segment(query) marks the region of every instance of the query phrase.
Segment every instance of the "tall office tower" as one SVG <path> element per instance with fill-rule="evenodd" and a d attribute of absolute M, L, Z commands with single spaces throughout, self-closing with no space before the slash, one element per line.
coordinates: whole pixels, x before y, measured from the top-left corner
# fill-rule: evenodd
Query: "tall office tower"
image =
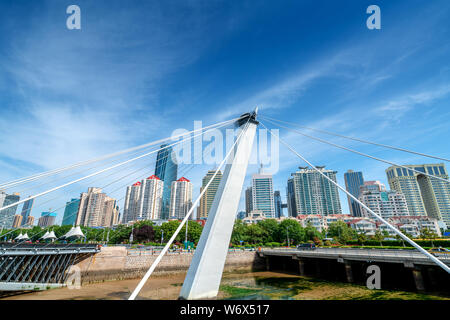
<path fill-rule="evenodd" d="M 291 217 L 297 217 L 298 213 L 297 214 L 297 209 L 294 184 L 294 179 L 290 177 L 287 182 L 286 194 L 287 200 L 288 216 Z"/>
<path fill-rule="evenodd" d="M 4 228 L 7 229 L 12 228 L 18 205 L 5 209 L 0 211 L 0 228 Z M 0 208 L 6 206 L 10 205 L 19 201 L 21 196 L 17 193 L 15 193 L 10 195 L 5 193 L 4 191 L 0 191 Z"/>
<path fill-rule="evenodd" d="M 139 181 L 132 185 L 133 186 L 128 186 L 126 192 L 125 200 L 124 205 L 124 210 L 123 214 L 122 223 L 126 223 L 137 220 L 139 211 L 139 202 L 141 191 L 141 183 Z"/>
<path fill-rule="evenodd" d="M 252 210 L 259 210 L 263 212 L 265 218 L 275 218 L 275 211 L 274 196 L 272 175 L 263 173 L 262 167 L 258 174 L 254 174 L 252 177 Z"/>
<path fill-rule="evenodd" d="M 137 216 L 137 220 L 152 220 L 161 218 L 161 214 L 164 182 L 154 174 L 146 179 L 141 182 L 138 211 Z"/>
<path fill-rule="evenodd" d="M 107 196 L 104 203 L 103 212 L 101 218 L 100 225 L 98 226 L 106 227 L 110 227 L 113 225 L 116 208 L 116 200 L 112 198 L 108 197 Z"/>
<path fill-rule="evenodd" d="M 15 215 L 14 218 L 13 222 L 13 226 L 11 227 L 15 228 L 19 228 L 22 224 L 23 216 L 21 215 Z"/>
<path fill-rule="evenodd" d="M 275 212 L 275 216 L 276 218 L 280 218 L 282 215 L 282 202 L 281 198 L 280 191 L 275 191 L 274 194 L 274 200 Z"/>
<path fill-rule="evenodd" d="M 405 196 L 401 193 L 396 191 L 387 191 L 385 186 L 378 181 L 366 181 L 363 186 L 360 187 L 360 193 L 359 200 L 376 213 L 380 215 L 384 218 L 388 218 L 398 216 L 408 216 L 409 214 Z M 364 217 L 374 218 L 372 214 L 367 211 L 364 207 L 361 207 L 361 212 Z"/>
<path fill-rule="evenodd" d="M 158 152 L 155 170 L 155 175 L 161 179 L 164 183 L 163 194 L 163 202 L 161 216 L 162 219 L 166 219 L 169 217 L 169 213 L 171 197 L 171 188 L 172 182 L 177 180 L 177 170 L 178 166 L 176 160 L 176 156 L 172 148 L 164 144 Z"/>
<path fill-rule="evenodd" d="M 119 224 L 119 220 L 120 212 L 119 207 L 117 204 L 116 206 L 113 210 L 112 217 L 111 226 L 115 226 L 115 225 Z"/>
<path fill-rule="evenodd" d="M 250 214 L 253 209 L 253 202 L 252 191 L 252 187 L 248 187 L 245 192 L 245 207 L 247 216 Z"/>
<path fill-rule="evenodd" d="M 302 214 L 318 214 L 323 215 L 338 214 L 342 213 L 338 191 L 338 188 L 315 170 L 307 167 L 299 167 L 300 170 L 291 174 L 292 178 L 288 180 L 288 202 L 290 196 L 292 201 L 292 216 L 296 216 Z M 332 180 L 336 182 L 336 171 L 325 169 L 325 166 L 316 166 L 321 172 Z"/>
<path fill-rule="evenodd" d="M 204 194 L 203 195 L 200 200 L 200 204 L 198 208 L 197 214 L 197 218 L 207 218 L 209 211 L 217 191 L 222 177 L 222 172 L 218 171 L 216 175 Z M 215 170 L 209 170 L 208 172 L 202 180 L 202 185 L 200 189 L 200 194 L 212 178 L 214 176 Z"/>
<path fill-rule="evenodd" d="M 76 221 L 76 225 L 86 226 L 91 227 L 109 227 L 110 223 L 109 222 L 111 218 L 115 203 L 115 199 L 110 198 L 104 193 L 103 193 L 101 188 L 92 188 L 88 188 L 88 193 L 82 193 L 80 197 L 80 202 Z"/>
<path fill-rule="evenodd" d="M 348 170 L 344 175 L 346 190 L 355 197 L 359 199 L 360 191 L 360 186 L 364 185 L 364 180 L 362 172 L 355 172 L 352 170 Z M 348 196 L 347 195 L 349 208 L 350 210 L 350 214 L 355 217 L 361 217 L 361 209 L 359 205 L 355 200 Z"/>
<path fill-rule="evenodd" d="M 21 215 L 23 218 L 21 223 L 22 226 L 26 225 L 26 222 L 31 213 L 32 208 L 34 201 L 34 199 L 30 199 L 30 200 L 25 201 L 22 208 Z"/>
<path fill-rule="evenodd" d="M 193 187 L 191 182 L 183 177 L 175 181 L 172 182 L 171 193 L 171 198 L 169 210 L 169 218 L 179 219 L 183 219 L 186 215 L 190 209 L 192 205 L 192 191 Z"/>
<path fill-rule="evenodd" d="M 80 199 L 73 198 L 71 201 L 67 202 L 66 203 L 63 219 L 61 225 L 74 225 L 76 221 L 78 209 L 79 209 Z"/>
<path fill-rule="evenodd" d="M 38 226 L 43 228 L 55 225 L 56 215 L 56 213 L 54 212 L 42 212 L 41 216 L 38 221 Z"/>
<path fill-rule="evenodd" d="M 406 199 L 410 215 L 417 216 L 427 216 L 444 222 L 450 228 L 450 183 L 429 177 L 423 174 L 419 174 L 410 170 L 396 166 L 392 166 L 386 169 L 387 178 L 391 189 L 403 193 Z M 448 173 L 443 162 L 436 164 L 408 165 L 404 167 L 412 168 L 420 172 L 434 175 L 444 179 L 449 179 Z"/>
<path fill-rule="evenodd" d="M 26 224 L 28 227 L 32 227 L 34 224 L 35 218 L 32 216 L 28 216 L 26 223 Z"/>

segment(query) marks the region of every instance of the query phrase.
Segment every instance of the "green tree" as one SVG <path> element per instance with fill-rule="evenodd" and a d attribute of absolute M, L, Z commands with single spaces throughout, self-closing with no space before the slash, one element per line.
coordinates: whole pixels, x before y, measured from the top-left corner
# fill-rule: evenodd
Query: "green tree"
<path fill-rule="evenodd" d="M 366 236 L 365 232 L 359 232 L 357 235 L 357 239 L 359 244 L 362 245 L 367 241 L 367 234 Z"/>
<path fill-rule="evenodd" d="M 432 247 L 434 247 L 433 240 L 437 238 L 438 236 L 434 231 L 428 228 L 422 228 L 420 232 L 420 238 L 427 240 L 431 240 Z"/>
<path fill-rule="evenodd" d="M 109 243 L 112 244 L 118 244 L 123 243 L 129 240 L 132 228 L 131 226 L 121 225 L 116 226 L 116 228 L 111 230 L 109 237 Z"/>
<path fill-rule="evenodd" d="M 203 228 L 200 224 L 194 221 L 187 221 L 188 225 L 188 241 L 196 243 L 199 241 Z M 179 237 L 181 242 L 184 242 L 186 229 L 186 225 L 184 225 L 181 230 L 179 234 L 180 236 L 176 238 L 178 239 Z"/>
<path fill-rule="evenodd" d="M 357 236 L 356 231 L 349 227 L 345 222 L 341 221 L 335 221 L 337 222 L 332 222 L 328 227 L 328 236 L 330 236 L 338 240 L 339 242 L 344 244 L 351 240 L 356 239 Z"/>
<path fill-rule="evenodd" d="M 264 219 L 266 220 L 259 221 L 258 224 L 265 232 L 265 237 L 263 240 L 264 243 L 276 241 L 277 235 L 276 235 L 278 227 L 278 222 L 274 219 Z"/>
<path fill-rule="evenodd" d="M 246 227 L 245 231 L 244 236 L 247 242 L 255 244 L 263 242 L 266 235 L 265 231 L 262 227 L 257 224 L 251 224 Z"/>
<path fill-rule="evenodd" d="M 374 240 L 378 241 L 379 242 L 380 242 L 381 247 L 382 245 L 382 241 L 383 241 L 385 236 L 383 234 L 378 228 L 375 232 L 374 236 Z"/>
<path fill-rule="evenodd" d="M 177 220 L 172 220 L 167 222 L 166 222 L 161 225 L 161 229 L 163 232 L 164 242 L 167 242 L 172 236 L 180 224 L 181 223 Z M 181 237 L 181 233 L 179 233 L 175 240 L 179 242 L 184 241 L 184 235 L 183 233 L 183 238 Z"/>
<path fill-rule="evenodd" d="M 304 229 L 305 236 L 304 241 L 313 241 L 316 243 L 323 239 L 323 234 L 318 231 L 315 227 L 313 227 L 310 221 Z"/>
<path fill-rule="evenodd" d="M 243 241 L 247 240 L 245 238 L 245 234 L 247 226 L 239 219 L 237 219 L 234 224 L 231 238 L 231 242 L 236 245 L 239 245 L 241 240 Z"/>
<path fill-rule="evenodd" d="M 305 232 L 301 225 L 295 220 L 291 219 L 284 219 L 278 226 L 277 234 L 277 238 L 278 242 L 286 242 L 289 236 L 289 241 L 291 245 L 294 244 L 298 244 L 302 242 L 305 238 Z"/>

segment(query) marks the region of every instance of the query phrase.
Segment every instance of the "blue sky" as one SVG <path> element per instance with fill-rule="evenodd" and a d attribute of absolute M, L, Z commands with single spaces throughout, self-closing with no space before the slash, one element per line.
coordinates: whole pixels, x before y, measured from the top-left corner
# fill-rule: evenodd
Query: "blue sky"
<path fill-rule="evenodd" d="M 205 125 L 232 118 L 258 105 L 262 114 L 284 120 L 450 158 L 450 40 L 450 3 L 446 1 L 205 1 L 46 1 L 4 0 L 0 5 L 0 181 L 7 181 L 137 145 L 170 135 L 177 127 L 192 130 L 194 120 L 202 120 Z M 387 165 L 320 144 L 281 130 L 280 134 L 302 154 L 314 163 L 338 171 L 338 182 L 343 183 L 343 174 L 347 169 L 361 170 L 367 180 L 380 180 L 387 183 L 384 171 Z M 437 161 L 336 139 L 331 140 L 398 163 L 433 163 Z M 275 188 L 285 194 L 286 180 L 302 163 L 286 150 L 281 150 L 280 170 L 274 177 Z M 50 206 L 54 209 L 86 189 L 88 182 L 54 194 L 59 200 L 34 208 L 33 215 L 38 216 Z M 82 30 L 66 29 L 66 7 L 75 3 L 81 7 Z M 381 8 L 382 30 L 368 30 L 366 8 L 375 3 Z M 208 168 L 202 167 L 189 172 L 197 195 L 201 176 Z M 346 197 L 341 196 L 343 211 L 348 212 Z M 39 189 L 19 190 L 24 197 Z M 249 175 L 258 169 L 255 165 L 248 168 Z M 58 210 L 60 222 L 63 210 Z"/>

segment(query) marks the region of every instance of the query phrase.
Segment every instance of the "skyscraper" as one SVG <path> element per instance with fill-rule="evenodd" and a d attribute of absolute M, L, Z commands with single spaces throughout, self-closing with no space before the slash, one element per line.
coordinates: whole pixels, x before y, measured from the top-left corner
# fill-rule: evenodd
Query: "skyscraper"
<path fill-rule="evenodd" d="M 252 192 L 252 188 L 251 186 L 247 188 L 245 192 L 245 207 L 247 216 L 250 214 L 253 209 L 253 201 Z"/>
<path fill-rule="evenodd" d="M 282 215 L 282 202 L 281 198 L 280 191 L 275 191 L 274 194 L 274 200 L 275 212 L 275 216 L 276 218 L 280 218 Z"/>
<path fill-rule="evenodd" d="M 176 156 L 172 148 L 164 144 L 158 152 L 155 170 L 155 175 L 161 179 L 164 183 L 162 202 L 162 207 L 161 218 L 166 220 L 169 216 L 169 212 L 171 196 L 171 188 L 172 182 L 177 180 L 177 170 L 178 166 L 176 162 Z"/>
<path fill-rule="evenodd" d="M 164 182 L 160 178 L 155 175 L 153 175 L 141 181 L 139 205 L 138 207 L 137 220 L 152 220 L 161 218 L 162 203 L 163 195 Z"/>
<path fill-rule="evenodd" d="M 0 228 L 2 227 L 7 229 L 12 228 L 14 220 L 14 217 L 16 213 L 18 205 L 5 209 L 0 211 Z M 16 193 L 9 195 L 2 191 L 0 191 L 0 208 L 6 206 L 10 205 L 19 201 L 21 196 L 17 193 Z"/>
<path fill-rule="evenodd" d="M 23 216 L 21 215 L 15 215 L 14 218 L 13 222 L 13 226 L 11 227 L 15 228 L 19 228 L 22 224 Z"/>
<path fill-rule="evenodd" d="M 417 216 L 427 216 L 444 222 L 450 228 L 450 183 L 436 179 L 397 166 L 392 166 L 386 169 L 387 178 L 391 189 L 403 193 L 405 196 L 410 215 Z M 434 175 L 444 179 L 449 179 L 448 173 L 443 162 L 436 164 L 406 165 L 404 167 L 412 168 L 420 172 Z"/>
<path fill-rule="evenodd" d="M 363 186 L 360 187 L 360 193 L 359 200 L 376 213 L 380 215 L 385 219 L 397 216 L 408 216 L 409 213 L 405 197 L 402 193 L 395 191 L 387 191 L 385 185 L 377 181 L 366 181 Z M 374 218 L 372 214 L 367 211 L 364 207 L 361 207 L 361 212 L 364 217 Z"/>
<path fill-rule="evenodd" d="M 169 218 L 179 219 L 183 219 L 186 215 L 190 209 L 192 205 L 192 189 L 193 187 L 191 182 L 183 177 L 175 181 L 172 182 L 171 193 L 171 198 L 169 210 Z"/>
<path fill-rule="evenodd" d="M 355 197 L 359 199 L 360 191 L 360 186 L 364 185 L 364 180 L 362 172 L 355 172 L 352 170 L 348 170 L 344 175 L 346 190 Z M 361 217 L 361 209 L 359 204 L 354 200 L 351 197 L 347 196 L 350 213 L 353 216 L 357 217 Z"/>
<path fill-rule="evenodd" d="M 26 201 L 23 204 L 21 215 L 24 218 L 21 220 L 21 224 L 22 226 L 26 225 L 26 222 L 31 213 L 32 208 L 34 201 L 34 199 L 30 199 Z"/>
<path fill-rule="evenodd" d="M 288 180 L 288 203 L 291 207 L 290 212 L 291 216 L 296 216 L 300 214 L 318 214 L 323 215 L 338 214 L 342 214 L 338 191 L 337 187 L 326 179 L 314 169 L 306 167 L 300 167 L 300 170 L 291 174 L 292 178 Z M 316 166 L 322 173 L 331 179 L 336 182 L 336 171 L 328 170 L 323 166 Z"/>
<path fill-rule="evenodd" d="M 127 187 L 124 205 L 124 210 L 123 214 L 122 223 L 127 223 L 131 221 L 134 221 L 138 219 L 139 211 L 140 200 L 141 190 L 141 182 L 138 181 L 131 186 Z"/>
<path fill-rule="evenodd" d="M 43 228 L 55 225 L 56 215 L 56 213 L 54 212 L 42 212 L 41 216 L 38 221 L 38 226 Z"/>
<path fill-rule="evenodd" d="M 34 224 L 35 218 L 33 216 L 29 216 L 27 219 L 26 224 L 28 227 L 32 227 Z"/>
<path fill-rule="evenodd" d="M 71 199 L 71 201 L 67 202 L 66 203 L 64 214 L 62 222 L 62 225 L 74 225 L 76 221 L 78 209 L 79 209 L 80 199 Z"/>
<path fill-rule="evenodd" d="M 111 225 L 111 221 L 116 200 L 110 197 L 103 193 L 101 188 L 92 188 L 88 188 L 88 193 L 82 193 L 80 197 L 79 209 L 77 214 L 76 225 L 86 226 L 91 227 L 108 227 Z"/>
<path fill-rule="evenodd" d="M 254 174 L 252 177 L 252 210 L 259 210 L 263 212 L 265 218 L 275 218 L 275 208 L 274 199 L 273 184 L 272 175 L 263 173 L 262 168 L 261 168 L 258 174 Z"/>
<path fill-rule="evenodd" d="M 292 178 L 290 179 L 289 180 L 288 178 L 286 191 L 288 214 L 289 217 L 297 217 L 298 213 L 297 212 L 296 198 L 295 193 L 294 183 L 294 179 Z"/>
<path fill-rule="evenodd" d="M 219 170 L 213 180 L 210 184 L 206 191 L 201 198 L 197 213 L 197 218 L 205 218 L 207 217 L 213 201 L 219 186 L 220 182 L 222 178 L 222 172 Z M 215 170 L 209 170 L 205 176 L 202 180 L 202 185 L 200 189 L 200 194 L 212 178 L 214 176 Z"/>

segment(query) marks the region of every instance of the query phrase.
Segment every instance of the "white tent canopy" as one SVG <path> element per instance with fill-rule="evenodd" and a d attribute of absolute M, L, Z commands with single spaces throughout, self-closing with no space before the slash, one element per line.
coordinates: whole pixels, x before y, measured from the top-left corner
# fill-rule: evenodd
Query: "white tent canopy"
<path fill-rule="evenodd" d="M 21 240 L 23 237 L 22 233 L 21 233 L 13 240 Z"/>
<path fill-rule="evenodd" d="M 21 238 L 21 240 L 29 240 L 30 239 L 27 233 L 25 233 Z"/>
<path fill-rule="evenodd" d="M 49 233 L 47 230 L 46 233 L 39 239 L 46 239 L 48 237 Z"/>
<path fill-rule="evenodd" d="M 84 237 L 84 235 L 80 227 L 81 226 L 75 226 L 77 227 L 72 227 L 70 231 L 65 234 L 64 237 L 66 239 L 74 237 L 79 238 Z"/>
<path fill-rule="evenodd" d="M 66 239 L 71 237 L 75 228 L 73 226 L 62 238 Z"/>

